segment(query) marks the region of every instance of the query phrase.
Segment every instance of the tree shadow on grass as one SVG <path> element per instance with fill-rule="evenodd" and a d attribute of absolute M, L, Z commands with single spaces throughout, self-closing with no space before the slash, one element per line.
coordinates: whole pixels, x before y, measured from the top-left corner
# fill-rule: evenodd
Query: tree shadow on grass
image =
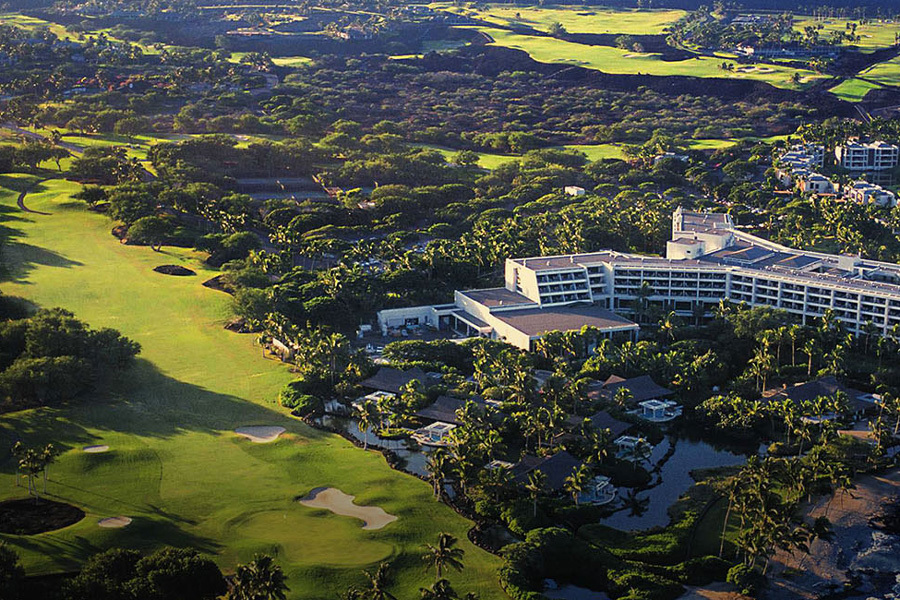
<path fill-rule="evenodd" d="M 13 282 L 21 284 L 29 284 L 28 275 L 36 268 L 40 266 L 47 266 L 61 268 L 70 268 L 83 265 L 83 263 L 68 258 L 56 252 L 40 247 L 32 245 L 24 241 L 25 235 L 21 230 L 9 224 L 19 222 L 27 222 L 31 220 L 16 209 L 8 206 L 0 206 L 0 239 L 4 243 L 2 264 L 0 264 L 0 282 Z"/>
<path fill-rule="evenodd" d="M 331 434 L 315 429 L 275 408 L 261 405 L 237 396 L 221 393 L 178 380 L 163 373 L 150 361 L 138 357 L 133 366 L 102 385 L 100 389 L 87 392 L 63 407 L 44 408 L 7 414 L 0 423 L 0 458 L 12 443 L 21 439 L 28 445 L 52 443 L 59 448 L 76 448 L 101 442 L 104 431 L 150 438 L 167 438 L 186 433 L 203 433 L 213 435 L 231 434 L 236 427 L 252 425 L 276 425 L 285 427 L 287 431 L 311 440 L 320 439 Z M 10 472 L 10 465 L 3 465 L 5 472 Z"/>
<path fill-rule="evenodd" d="M 58 534 L 50 533 L 37 536 L 2 536 L 11 546 L 41 555 L 54 557 L 60 571 L 77 571 L 83 562 L 92 556 L 109 548 L 118 547 L 148 551 L 166 545 L 184 548 L 193 548 L 204 553 L 214 555 L 222 549 L 222 545 L 212 539 L 189 532 L 175 524 L 164 520 L 142 517 L 138 516 L 126 527 L 119 529 L 106 529 L 103 536 L 92 540 L 80 534 L 71 536 L 64 533 Z M 87 526 L 99 527 L 99 525 L 88 523 Z M 89 516 L 85 519 L 92 520 L 97 518 Z"/>
<path fill-rule="evenodd" d="M 38 267 L 45 266 L 60 268 L 71 268 L 84 265 L 83 263 L 69 259 L 58 253 L 19 241 L 15 241 L 7 244 L 5 250 L 6 254 L 10 259 L 4 266 L 2 274 L 2 281 L 20 284 L 31 284 L 28 278 L 31 272 Z"/>
<path fill-rule="evenodd" d="M 14 177 L 3 173 L 0 177 L 0 187 L 6 188 L 15 192 L 21 192 L 29 189 L 36 181 L 40 179 L 39 175 L 30 174 L 26 177 Z M 34 190 L 39 190 L 44 186 L 36 186 Z"/>

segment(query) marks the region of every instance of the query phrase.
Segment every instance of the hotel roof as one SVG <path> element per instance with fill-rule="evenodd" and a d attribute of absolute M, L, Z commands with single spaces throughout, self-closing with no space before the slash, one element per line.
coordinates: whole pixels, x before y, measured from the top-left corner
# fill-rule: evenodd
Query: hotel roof
<path fill-rule="evenodd" d="M 537 337 L 551 331 L 568 331 L 579 330 L 583 327 L 594 327 L 604 330 L 629 330 L 638 328 L 637 324 L 612 312 L 597 307 L 593 305 L 574 305 L 572 306 L 526 309 L 512 312 L 494 312 L 493 316 L 508 324 L 517 330 L 532 337 Z"/>
<path fill-rule="evenodd" d="M 461 291 L 460 294 L 478 303 L 491 308 L 501 306 L 511 306 L 527 304 L 535 305 L 536 303 L 528 297 L 513 291 L 500 287 L 502 288 L 495 288 Z"/>

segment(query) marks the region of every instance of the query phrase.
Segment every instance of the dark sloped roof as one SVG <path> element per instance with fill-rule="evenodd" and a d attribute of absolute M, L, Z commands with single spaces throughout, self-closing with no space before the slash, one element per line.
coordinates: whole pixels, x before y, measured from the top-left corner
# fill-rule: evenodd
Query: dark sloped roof
<path fill-rule="evenodd" d="M 649 375 L 644 375 L 624 380 L 621 377 L 613 376 L 605 382 L 603 387 L 605 395 L 609 398 L 613 397 L 618 389 L 623 388 L 627 388 L 631 393 L 635 402 L 641 402 L 646 400 L 668 396 L 674 393 L 672 390 L 662 387 L 655 383 Z"/>
<path fill-rule="evenodd" d="M 621 421 L 612 416 L 606 411 L 600 411 L 587 418 L 590 422 L 590 426 L 596 431 L 600 431 L 608 429 L 614 437 L 617 437 L 632 427 L 631 423 Z M 573 430 L 579 429 L 586 418 L 573 415 L 570 415 L 564 422 L 567 427 Z"/>
<path fill-rule="evenodd" d="M 796 402 L 808 402 L 820 397 L 830 397 L 842 392 L 847 395 L 850 405 L 856 410 L 865 410 L 872 407 L 873 403 L 858 399 L 866 393 L 843 385 L 833 375 L 824 377 L 781 390 L 775 397 L 788 398 Z"/>
<path fill-rule="evenodd" d="M 417 367 L 404 371 L 391 367 L 381 367 L 377 373 L 371 377 L 359 383 L 361 386 L 370 389 L 395 393 L 396 394 L 400 393 L 400 388 L 407 384 L 413 380 L 418 380 L 424 384 L 428 384 L 428 379 L 426 373 Z"/>
<path fill-rule="evenodd" d="M 608 429 L 613 437 L 618 437 L 633 426 L 631 424 L 617 419 L 605 411 L 600 411 L 590 417 L 592 427 L 596 430 L 603 430 Z"/>
<path fill-rule="evenodd" d="M 424 419 L 460 425 L 463 423 L 456 417 L 456 411 L 463 408 L 468 400 L 465 400 L 448 396 L 439 396 L 433 404 L 415 413 L 416 416 Z M 485 403 L 479 399 L 473 398 L 472 401 L 481 406 Z"/>
<path fill-rule="evenodd" d="M 555 491 L 562 489 L 566 478 L 583 463 L 566 451 L 560 451 L 552 456 L 544 458 L 540 458 L 528 455 L 524 457 L 513 467 L 512 472 L 515 481 L 521 483 L 527 482 L 528 474 L 536 470 L 543 472 L 546 476 L 546 488 Z"/>

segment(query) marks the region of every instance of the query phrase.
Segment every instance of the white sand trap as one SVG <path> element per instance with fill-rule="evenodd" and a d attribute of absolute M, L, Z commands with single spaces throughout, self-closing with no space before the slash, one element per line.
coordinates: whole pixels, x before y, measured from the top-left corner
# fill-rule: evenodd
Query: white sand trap
<path fill-rule="evenodd" d="M 269 443 L 274 441 L 287 430 L 283 427 L 275 426 L 248 426 L 246 427 L 240 427 L 234 430 L 236 434 L 247 438 L 256 443 Z"/>
<path fill-rule="evenodd" d="M 98 523 L 99 527 L 106 528 L 122 528 L 126 527 L 132 523 L 132 519 L 128 517 L 122 516 L 115 517 L 111 517 L 102 519 Z"/>
<path fill-rule="evenodd" d="M 358 518 L 364 522 L 363 530 L 378 530 L 399 518 L 389 514 L 380 507 L 366 506 L 360 506 L 353 503 L 355 496 L 349 495 L 336 488 L 315 488 L 304 498 L 299 501 L 302 505 L 313 508 L 323 508 L 339 515 Z"/>
<path fill-rule="evenodd" d="M 90 453 L 99 453 L 108 452 L 110 448 L 108 445 L 92 445 L 83 447 L 83 452 Z"/>

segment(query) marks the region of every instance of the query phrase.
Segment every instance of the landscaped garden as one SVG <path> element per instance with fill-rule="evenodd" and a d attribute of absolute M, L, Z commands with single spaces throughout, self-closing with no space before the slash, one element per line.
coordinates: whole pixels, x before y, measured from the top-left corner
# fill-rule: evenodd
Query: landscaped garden
<path fill-rule="evenodd" d="M 70 527 L 34 536 L 2 535 L 2 539 L 20 554 L 30 574 L 72 571 L 87 557 L 110 546 L 146 548 L 164 544 L 195 547 L 211 554 L 227 569 L 261 551 L 275 556 L 288 575 L 292 598 L 321 597 L 345 590 L 349 582 L 362 581 L 361 569 L 385 560 L 394 562 L 397 596 L 410 596 L 429 579 L 418 560 L 422 544 L 444 530 L 465 541 L 469 523 L 433 499 L 429 485 L 391 470 L 379 454 L 360 450 L 341 438 L 313 430 L 291 418 L 273 402 L 278 390 L 292 377 L 284 365 L 264 359 L 253 337 L 230 333 L 221 327 L 229 313 L 227 295 L 201 285 L 215 274 L 194 251 L 167 248 L 161 253 L 120 244 L 109 234 L 110 220 L 69 199 L 79 186 L 59 179 L 43 182 L 25 200 L 30 209 L 52 214 L 24 214 L 15 208 L 17 193 L 31 178 L 3 176 L 0 197 L 9 242 L 4 254 L 9 273 L 2 293 L 21 296 L 44 307 L 63 306 L 97 327 L 113 327 L 143 345 L 139 360 L 108 395 L 89 396 L 65 408 L 32 410 L 4 415 L 0 435 L 6 445 L 19 438 L 32 446 L 51 442 L 62 452 L 49 472 L 48 497 L 80 507 L 88 516 Z M 355 496 L 359 505 L 378 507 L 399 518 L 378 531 L 363 530 L 359 520 L 300 505 L 296 499 L 327 485 Z M 495 576 L 499 560 L 465 542 L 466 566 L 458 587 L 489 599 L 500 595 Z M 272 443 L 255 443 L 234 433 L 237 426 L 281 426 L 287 431 Z M 25 488 L 14 487 L 15 467 L 10 459 L 0 475 L 1 499 L 25 498 Z M 161 264 L 187 265 L 198 277 L 172 277 L 152 271 Z M 116 527 L 99 527 L 99 520 L 120 517 Z M 109 446 L 105 451 L 84 451 L 87 446 Z"/>

